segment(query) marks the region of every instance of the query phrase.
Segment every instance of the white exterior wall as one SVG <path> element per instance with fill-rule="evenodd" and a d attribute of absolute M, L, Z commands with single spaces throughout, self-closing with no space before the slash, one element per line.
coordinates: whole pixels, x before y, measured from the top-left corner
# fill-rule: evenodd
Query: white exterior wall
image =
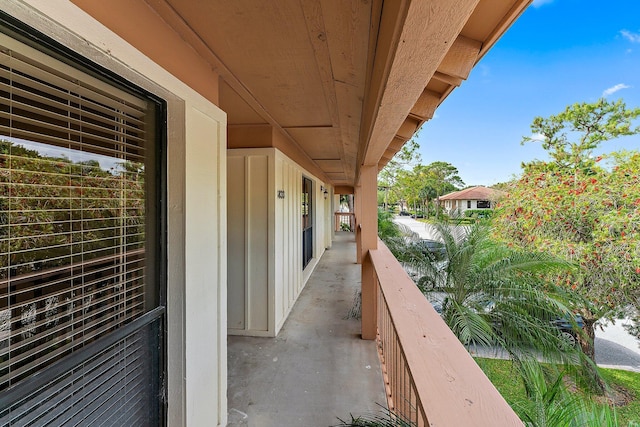
<path fill-rule="evenodd" d="M 477 206 L 478 200 L 470 200 L 471 204 L 471 208 L 467 207 L 469 200 L 445 200 L 445 209 L 451 212 L 457 212 L 463 214 L 466 210 L 485 209 L 490 209 L 488 208 L 478 208 Z"/>
<path fill-rule="evenodd" d="M 325 184 L 309 173 L 275 148 L 228 149 L 228 231 L 229 235 L 228 258 L 228 333 L 233 335 L 272 336 L 277 335 L 327 244 L 327 234 L 330 240 L 330 218 L 327 214 L 329 201 L 319 189 Z M 314 258 L 303 271 L 302 266 L 302 215 L 301 208 L 303 176 L 312 179 L 314 196 Z M 284 199 L 278 198 L 278 191 L 284 191 Z"/>
<path fill-rule="evenodd" d="M 226 284 L 227 280 L 226 239 L 226 115 L 218 108 L 67 0 L 0 0 L 0 8 L 25 23 L 167 101 L 168 117 L 168 174 L 168 203 L 167 376 L 168 426 L 225 426 L 227 414 Z"/>

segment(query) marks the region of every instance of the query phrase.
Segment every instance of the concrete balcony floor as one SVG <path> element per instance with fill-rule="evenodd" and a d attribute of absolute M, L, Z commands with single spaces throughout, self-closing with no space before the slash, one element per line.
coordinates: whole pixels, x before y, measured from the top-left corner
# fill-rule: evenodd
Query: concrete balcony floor
<path fill-rule="evenodd" d="M 356 262 L 356 248 L 353 233 L 337 233 L 332 248 L 326 251 L 306 285 L 277 338 L 264 338 L 228 336 L 228 390 L 229 426 L 270 427 L 298 426 L 311 427 L 323 427 L 334 426 L 339 422 L 337 417 L 347 420 L 350 414 L 363 415 L 379 411 L 386 401 L 378 356 L 375 342 L 360 340 L 360 320 L 345 318 L 352 306 L 355 292 L 360 286 L 360 267 Z"/>

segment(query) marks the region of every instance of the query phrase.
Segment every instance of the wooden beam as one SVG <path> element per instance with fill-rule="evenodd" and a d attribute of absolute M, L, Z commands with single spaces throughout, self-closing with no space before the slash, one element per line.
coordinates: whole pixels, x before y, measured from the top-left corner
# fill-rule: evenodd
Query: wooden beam
<path fill-rule="evenodd" d="M 426 89 L 425 89 L 412 109 L 411 114 L 425 121 L 431 119 L 434 114 L 436 109 L 441 101 L 441 96 L 439 93 Z"/>
<path fill-rule="evenodd" d="M 457 78 L 464 80 L 468 78 L 470 72 L 477 60 L 482 46 L 482 42 L 459 35 L 456 39 L 437 70 L 439 72 Z"/>
<path fill-rule="evenodd" d="M 417 129 L 419 124 L 418 120 L 416 120 L 410 117 L 407 117 L 402 124 L 396 133 L 396 137 L 398 137 L 405 140 L 405 141 L 411 139 Z"/>
<path fill-rule="evenodd" d="M 301 4 L 309 37 L 310 42 L 313 48 L 314 54 L 320 77 L 327 106 L 333 127 L 340 130 L 340 140 L 330 141 L 337 145 L 337 150 L 343 165 L 343 170 L 347 171 L 351 169 L 353 165 L 347 165 L 345 157 L 342 130 L 340 119 L 338 104 L 331 65 L 331 58 L 329 48 L 327 41 L 327 34 L 323 18 L 321 3 L 314 0 L 301 0 Z"/>
<path fill-rule="evenodd" d="M 387 149 L 381 158 L 381 160 L 383 160 L 387 162 L 391 160 L 395 155 L 398 152 L 396 151 L 391 149 Z"/>
<path fill-rule="evenodd" d="M 534 0 L 518 0 L 513 6 L 496 27 L 495 27 L 490 36 L 485 39 L 482 47 L 477 59 L 478 62 L 497 41 L 513 23 L 525 10 Z"/>
<path fill-rule="evenodd" d="M 454 41 L 475 8 L 479 0 L 463 0 L 455 2 L 448 0 L 434 0 L 427 2 L 420 0 L 385 2 L 383 6 L 379 38 L 371 83 L 365 101 L 365 115 L 361 132 L 360 151 L 358 157 L 360 166 L 377 164 L 388 145 L 421 95 Z"/>
<path fill-rule="evenodd" d="M 352 186 L 335 186 L 334 189 L 334 194 L 346 195 L 353 194 L 354 194 L 354 187 Z"/>
<path fill-rule="evenodd" d="M 389 148 L 397 152 L 398 151 L 399 151 L 406 142 L 406 140 L 398 137 L 396 136 L 391 143 L 388 148 Z"/>
<path fill-rule="evenodd" d="M 433 76 L 433 80 L 434 79 L 447 84 L 454 87 L 460 86 L 462 82 L 462 79 L 439 72 L 435 72 Z"/>

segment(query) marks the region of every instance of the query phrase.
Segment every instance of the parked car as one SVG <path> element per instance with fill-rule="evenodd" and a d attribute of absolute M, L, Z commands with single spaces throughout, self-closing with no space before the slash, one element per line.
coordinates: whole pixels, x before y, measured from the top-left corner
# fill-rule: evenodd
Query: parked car
<path fill-rule="evenodd" d="M 579 314 L 573 314 L 573 318 L 565 317 L 551 320 L 551 325 L 558 329 L 558 335 L 564 344 L 564 349 L 575 348 L 578 344 L 576 328 L 584 328 L 584 322 L 582 318 Z M 443 307 L 446 297 L 445 293 L 437 292 L 429 292 L 426 296 L 429 301 L 438 314 L 442 316 L 443 312 Z M 494 302 L 490 302 L 485 306 L 484 311 L 488 313 L 492 310 L 495 304 Z M 498 323 L 496 327 L 501 327 Z"/>
<path fill-rule="evenodd" d="M 421 239 L 417 242 L 413 244 L 421 250 L 423 254 L 431 258 L 436 257 L 437 259 L 441 259 L 445 257 L 446 253 L 446 248 L 445 244 L 439 241 L 430 239 Z"/>
<path fill-rule="evenodd" d="M 560 318 L 552 320 L 552 324 L 558 329 L 559 335 L 567 347 L 575 347 L 577 344 L 577 335 L 574 327 L 580 328 L 584 328 L 584 322 L 582 318 L 579 314 L 574 314 L 573 319 L 567 318 Z"/>
<path fill-rule="evenodd" d="M 399 215 L 402 216 L 411 216 L 411 214 L 407 211 L 400 211 Z"/>

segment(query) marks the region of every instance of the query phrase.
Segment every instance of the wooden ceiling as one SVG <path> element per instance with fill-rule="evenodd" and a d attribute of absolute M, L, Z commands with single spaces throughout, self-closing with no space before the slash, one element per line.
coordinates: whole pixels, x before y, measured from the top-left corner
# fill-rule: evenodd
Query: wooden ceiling
<path fill-rule="evenodd" d="M 381 169 L 425 121 L 430 119 L 438 105 L 468 76 L 471 69 L 532 0 L 173 0 L 143 0 L 202 57 L 221 78 L 219 85 L 219 106 L 228 113 L 229 147 L 233 147 L 236 135 L 253 138 L 257 135 L 275 135 L 310 166 L 325 180 L 335 186 L 357 186 L 361 165 L 377 165 Z M 92 1 L 73 0 L 85 9 L 98 8 Z M 254 146 L 265 146 L 265 141 L 256 141 Z M 271 132 L 255 132 L 266 127 Z"/>

